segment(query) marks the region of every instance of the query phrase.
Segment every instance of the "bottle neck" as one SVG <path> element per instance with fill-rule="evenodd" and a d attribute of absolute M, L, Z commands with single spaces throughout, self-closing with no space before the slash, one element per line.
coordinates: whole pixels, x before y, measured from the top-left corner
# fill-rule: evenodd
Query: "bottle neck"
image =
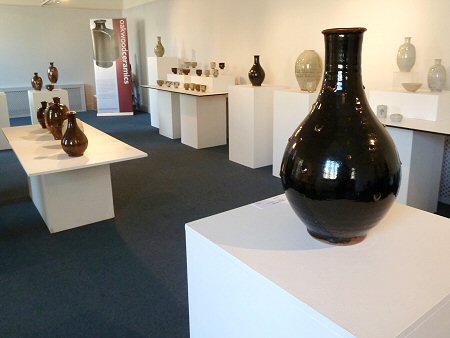
<path fill-rule="evenodd" d="M 254 63 L 259 63 L 259 55 L 255 55 L 254 58 Z"/>

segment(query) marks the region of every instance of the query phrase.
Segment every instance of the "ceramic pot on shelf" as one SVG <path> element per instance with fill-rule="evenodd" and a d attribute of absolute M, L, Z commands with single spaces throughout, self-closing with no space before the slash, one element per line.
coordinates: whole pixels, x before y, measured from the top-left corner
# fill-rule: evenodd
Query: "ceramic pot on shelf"
<path fill-rule="evenodd" d="M 165 49 L 161 42 L 161 37 L 159 36 L 157 36 L 157 43 L 155 47 L 154 48 L 154 52 L 157 57 L 162 57 L 164 55 L 165 51 Z"/>
<path fill-rule="evenodd" d="M 84 133 L 79 127 L 77 123 L 76 112 L 71 111 L 67 113 L 67 128 L 61 140 L 61 144 L 62 148 L 69 156 L 74 157 L 78 157 L 83 155 L 88 146 L 88 139 Z"/>
<path fill-rule="evenodd" d="M 298 57 L 295 64 L 295 74 L 296 78 L 301 90 L 309 92 L 315 92 L 318 85 L 320 81 L 322 73 L 322 65 L 320 57 L 314 50 L 304 50 Z"/>
<path fill-rule="evenodd" d="M 55 84 L 57 82 L 58 78 L 58 71 L 57 67 L 54 66 L 54 62 L 50 62 L 50 65 L 47 71 L 48 77 L 49 81 L 50 79 L 51 84 Z"/>
<path fill-rule="evenodd" d="M 441 59 L 435 59 L 435 64 L 429 69 L 427 78 L 428 84 L 429 89 L 433 92 L 439 92 L 443 90 L 445 86 L 446 82 L 446 71 L 445 67 L 441 64 Z"/>
<path fill-rule="evenodd" d="M 264 70 L 261 65 L 259 60 L 260 56 L 258 55 L 254 55 L 254 63 L 250 70 L 248 74 L 249 79 L 253 86 L 260 86 L 263 82 L 265 77 L 265 73 Z"/>
<path fill-rule="evenodd" d="M 37 74 L 39 73 L 35 72 L 34 75 L 31 80 L 31 84 L 33 89 L 36 90 L 40 91 L 42 88 L 43 83 L 42 78 Z"/>
<path fill-rule="evenodd" d="M 59 97 L 53 97 L 53 103 L 48 106 L 45 113 L 45 123 L 47 128 L 53 136 L 55 140 L 60 140 L 62 137 L 62 130 L 63 122 L 67 117 L 67 113 L 69 110 L 67 106 L 61 103 Z"/>
<path fill-rule="evenodd" d="M 45 111 L 47 107 L 47 102 L 45 101 L 41 101 L 41 106 L 37 111 L 37 119 L 40 124 L 44 129 L 46 128 L 45 121 Z"/>
<path fill-rule="evenodd" d="M 308 231 L 313 237 L 329 243 L 343 245 L 354 244 L 364 239 L 368 231 L 380 221 L 391 207 L 397 195 L 400 183 L 401 165 L 397 151 L 393 141 L 386 129 L 379 121 L 368 104 L 361 77 L 361 53 L 363 34 L 366 28 L 337 28 L 323 31 L 325 42 L 325 69 L 323 83 L 318 97 L 310 113 L 297 128 L 289 139 L 282 162 L 280 176 L 285 193 L 290 205 L 306 226 Z"/>
<path fill-rule="evenodd" d="M 415 63 L 416 57 L 416 52 L 415 47 L 411 42 L 411 37 L 405 37 L 405 41 L 399 48 L 397 55 L 397 64 L 401 72 L 410 72 L 413 67 Z"/>

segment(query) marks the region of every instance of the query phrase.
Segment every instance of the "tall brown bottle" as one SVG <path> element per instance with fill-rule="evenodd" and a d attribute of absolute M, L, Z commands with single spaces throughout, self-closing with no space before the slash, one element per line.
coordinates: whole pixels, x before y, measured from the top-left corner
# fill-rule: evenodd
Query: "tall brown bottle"
<path fill-rule="evenodd" d="M 52 134 L 55 140 L 60 140 L 62 137 L 62 128 L 63 122 L 67 117 L 67 113 L 69 110 L 67 106 L 61 103 L 59 97 L 53 97 L 53 104 L 50 104 L 45 114 L 45 123 L 48 129 Z"/>
<path fill-rule="evenodd" d="M 44 129 L 46 128 L 45 119 L 45 111 L 47 107 L 47 102 L 45 101 L 41 101 L 41 106 L 37 111 L 37 119 L 40 124 Z"/>
<path fill-rule="evenodd" d="M 88 146 L 88 140 L 86 136 L 83 131 L 77 126 L 76 111 L 71 111 L 67 113 L 67 128 L 65 133 L 61 140 L 61 144 L 62 148 L 69 156 L 74 157 L 82 156 L 87 148 Z"/>
<path fill-rule="evenodd" d="M 49 81 L 50 79 L 51 84 L 55 84 L 57 82 L 58 78 L 58 69 L 54 66 L 54 62 L 50 62 L 50 65 L 47 71 L 48 77 Z"/>
<path fill-rule="evenodd" d="M 42 78 L 37 74 L 39 73 L 35 72 L 34 75 L 31 80 L 31 84 L 33 89 L 36 90 L 40 91 L 42 88 L 43 83 Z"/>

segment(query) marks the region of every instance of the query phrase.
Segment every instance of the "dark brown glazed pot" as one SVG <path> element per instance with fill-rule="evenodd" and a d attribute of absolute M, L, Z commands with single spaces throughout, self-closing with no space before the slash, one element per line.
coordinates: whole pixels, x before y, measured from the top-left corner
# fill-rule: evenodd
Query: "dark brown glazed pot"
<path fill-rule="evenodd" d="M 45 111 L 47 107 L 47 102 L 45 101 L 41 101 L 41 106 L 37 111 L 37 119 L 40 124 L 44 129 L 46 128 L 45 121 Z"/>
<path fill-rule="evenodd" d="M 50 62 L 50 65 L 47 71 L 48 77 L 48 78 L 52 84 L 55 84 L 57 82 L 58 78 L 58 69 L 55 67 L 53 62 Z M 54 88 L 50 89 L 51 90 Z"/>
<path fill-rule="evenodd" d="M 295 212 L 306 226 L 309 233 L 315 238 L 334 244 L 348 245 L 357 243 L 365 238 L 367 232 L 379 222 L 389 210 L 397 195 L 401 177 L 401 164 L 393 141 L 386 129 L 379 121 L 368 104 L 361 77 L 361 53 L 364 28 L 338 28 L 323 31 L 325 42 L 325 59 L 326 63 L 322 87 L 318 97 L 310 113 L 297 128 L 289 139 L 282 162 L 280 175 L 287 199 Z"/>
<path fill-rule="evenodd" d="M 255 55 L 254 58 L 254 63 L 250 70 L 248 74 L 249 79 L 253 86 L 261 86 L 265 78 L 265 74 L 264 70 L 260 64 L 259 57 L 259 55 Z"/>
<path fill-rule="evenodd" d="M 88 146 L 88 140 L 86 136 L 82 130 L 78 127 L 76 119 L 76 112 L 71 111 L 67 113 L 67 128 L 65 134 L 61 140 L 61 144 L 62 148 L 69 156 L 74 157 L 82 156 L 87 148 Z"/>
<path fill-rule="evenodd" d="M 62 128 L 63 122 L 67 117 L 68 107 L 60 102 L 60 97 L 53 97 L 53 103 L 49 105 L 45 113 L 45 123 L 47 128 L 53 136 L 55 140 L 60 140 L 62 137 Z"/>
<path fill-rule="evenodd" d="M 43 83 L 42 78 L 37 74 L 39 73 L 35 72 L 34 75 L 31 80 L 31 84 L 33 89 L 40 91 L 42 88 Z"/>
<path fill-rule="evenodd" d="M 197 76 L 201 76 L 202 74 L 202 70 L 200 69 L 196 69 L 196 72 Z"/>

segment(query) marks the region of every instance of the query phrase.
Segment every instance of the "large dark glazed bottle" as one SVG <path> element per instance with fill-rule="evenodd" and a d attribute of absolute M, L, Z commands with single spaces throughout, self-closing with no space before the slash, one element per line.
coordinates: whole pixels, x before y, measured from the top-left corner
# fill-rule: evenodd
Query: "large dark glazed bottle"
<path fill-rule="evenodd" d="M 61 140 L 61 144 L 62 148 L 69 156 L 74 157 L 82 156 L 87 148 L 88 146 L 88 139 L 84 133 L 77 124 L 76 113 L 75 111 L 71 111 L 67 113 L 67 127 L 66 131 Z"/>
<path fill-rule="evenodd" d="M 69 111 L 68 107 L 60 102 L 60 97 L 53 97 L 53 103 L 49 104 L 45 112 L 45 123 L 47 128 L 53 136 L 55 140 L 60 140 L 62 137 L 62 130 L 63 122 L 67 117 L 67 112 Z"/>
<path fill-rule="evenodd" d="M 106 27 L 106 20 L 103 19 L 99 20 L 94 20 L 95 26 L 92 30 L 94 47 L 94 57 L 97 66 L 104 68 L 108 68 L 112 66 L 114 61 L 119 57 L 119 46 L 117 42 L 114 30 L 110 29 Z"/>
<path fill-rule="evenodd" d="M 253 86 L 260 86 L 263 82 L 265 77 L 265 73 L 264 70 L 261 65 L 259 59 L 259 55 L 254 55 L 254 63 L 248 73 L 249 79 Z"/>
<path fill-rule="evenodd" d="M 324 30 L 325 46 L 325 68 L 323 84 L 317 100 L 310 113 L 294 132 L 287 145 L 281 167 L 281 179 L 288 201 L 295 212 L 305 224 L 309 233 L 318 239 L 337 244 L 354 244 L 364 239 L 368 230 L 377 224 L 385 215 L 394 201 L 400 185 L 401 165 L 394 143 L 385 128 L 376 118 L 367 101 L 361 77 L 361 53 L 363 34 L 366 28 L 338 28 Z"/>
<path fill-rule="evenodd" d="M 45 113 L 47 106 L 47 102 L 45 101 L 41 101 L 41 106 L 37 111 L 37 119 L 40 124 L 44 129 L 46 128 L 45 119 Z"/>

